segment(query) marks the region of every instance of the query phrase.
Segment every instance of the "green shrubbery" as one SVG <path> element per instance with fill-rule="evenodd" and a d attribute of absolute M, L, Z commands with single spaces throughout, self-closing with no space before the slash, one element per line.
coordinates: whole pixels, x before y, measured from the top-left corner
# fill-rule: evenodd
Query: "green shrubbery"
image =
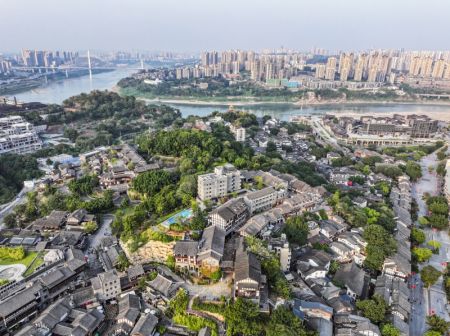
<path fill-rule="evenodd" d="M 0 249 L 0 259 L 17 261 L 21 260 L 25 258 L 26 253 L 23 247 L 22 246 L 16 247 L 9 247 L 1 246 Z"/>

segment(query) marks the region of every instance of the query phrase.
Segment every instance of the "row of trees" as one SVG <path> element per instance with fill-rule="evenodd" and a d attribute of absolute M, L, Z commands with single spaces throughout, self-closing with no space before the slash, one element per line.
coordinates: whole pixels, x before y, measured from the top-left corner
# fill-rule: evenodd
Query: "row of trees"
<path fill-rule="evenodd" d="M 444 230 L 448 228 L 448 217 L 449 209 L 448 202 L 446 198 L 442 196 L 431 196 L 427 198 L 426 202 L 428 210 L 428 215 L 424 217 L 419 218 L 419 224 L 424 225 L 430 226 L 439 230 Z"/>

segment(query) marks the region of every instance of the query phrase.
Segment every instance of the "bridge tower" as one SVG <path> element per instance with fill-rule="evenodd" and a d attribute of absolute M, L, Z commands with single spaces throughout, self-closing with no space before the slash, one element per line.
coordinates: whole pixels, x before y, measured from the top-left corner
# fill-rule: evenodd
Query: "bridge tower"
<path fill-rule="evenodd" d="M 87 58 L 88 62 L 89 74 L 91 80 L 92 78 L 92 70 L 91 61 L 90 54 L 90 50 L 88 50 L 87 53 Z"/>

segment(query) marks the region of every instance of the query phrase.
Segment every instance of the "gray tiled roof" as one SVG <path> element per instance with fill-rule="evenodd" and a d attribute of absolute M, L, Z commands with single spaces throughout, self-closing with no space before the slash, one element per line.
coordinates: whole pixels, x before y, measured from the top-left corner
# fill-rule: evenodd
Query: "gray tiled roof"
<path fill-rule="evenodd" d="M 245 250 L 244 243 L 242 238 L 240 238 L 240 245 L 236 251 L 235 262 L 235 282 L 247 279 L 251 279 L 260 284 L 261 282 L 261 263 L 254 254 Z"/>
<path fill-rule="evenodd" d="M 253 200 L 261 198 L 271 194 L 275 192 L 275 189 L 272 187 L 268 187 L 252 192 L 250 192 L 248 193 L 244 196 L 250 200 Z"/>
<path fill-rule="evenodd" d="M 365 272 L 357 266 L 355 262 L 347 264 L 341 266 L 336 273 L 333 279 L 343 284 L 358 296 L 363 296 L 367 288 L 367 277 Z"/>
<path fill-rule="evenodd" d="M 158 323 L 158 319 L 155 315 L 151 314 L 147 314 L 140 317 L 140 318 L 133 329 L 131 333 L 132 336 L 137 335 L 143 335 L 148 336 L 152 335 L 152 334 L 156 327 Z"/>
<path fill-rule="evenodd" d="M 42 286 L 40 284 L 36 283 L 22 291 L 19 292 L 15 295 L 0 303 L 0 317 L 5 317 L 9 315 L 18 310 L 24 306 L 31 303 L 36 303 L 36 299 L 35 295 L 42 290 Z"/>
<path fill-rule="evenodd" d="M 210 226 L 205 228 L 203 232 L 202 237 L 199 244 L 199 255 L 203 257 L 206 255 L 215 257 L 220 260 L 224 253 L 225 235 L 226 235 L 225 231 L 220 228 L 216 226 Z"/>
<path fill-rule="evenodd" d="M 188 241 L 184 240 L 186 241 L 177 241 L 174 247 L 174 255 L 177 255 L 196 256 L 198 251 L 198 244 L 200 244 L 196 241 Z"/>

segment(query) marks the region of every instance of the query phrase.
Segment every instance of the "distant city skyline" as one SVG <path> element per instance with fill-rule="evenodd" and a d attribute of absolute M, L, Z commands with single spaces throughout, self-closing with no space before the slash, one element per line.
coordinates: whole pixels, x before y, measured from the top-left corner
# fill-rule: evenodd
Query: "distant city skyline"
<path fill-rule="evenodd" d="M 445 43 L 450 26 L 447 16 L 450 11 L 450 2 L 443 0 L 401 0 L 394 2 L 386 0 L 372 1 L 344 0 L 340 1 L 320 0 L 315 1 L 283 0 L 275 2 L 247 1 L 220 1 L 192 0 L 186 3 L 174 0 L 156 1 L 133 0 L 125 2 L 118 0 L 88 0 L 68 1 L 42 0 L 38 2 L 23 0 L 3 0 L 2 5 L 3 16 L 0 22 L 0 52 L 18 52 L 22 49 L 113 50 L 159 50 L 179 52 L 199 52 L 203 50 L 248 49 L 256 50 L 284 48 L 298 50 L 310 50 L 315 47 L 333 51 L 373 49 L 444 50 L 450 48 Z"/>

